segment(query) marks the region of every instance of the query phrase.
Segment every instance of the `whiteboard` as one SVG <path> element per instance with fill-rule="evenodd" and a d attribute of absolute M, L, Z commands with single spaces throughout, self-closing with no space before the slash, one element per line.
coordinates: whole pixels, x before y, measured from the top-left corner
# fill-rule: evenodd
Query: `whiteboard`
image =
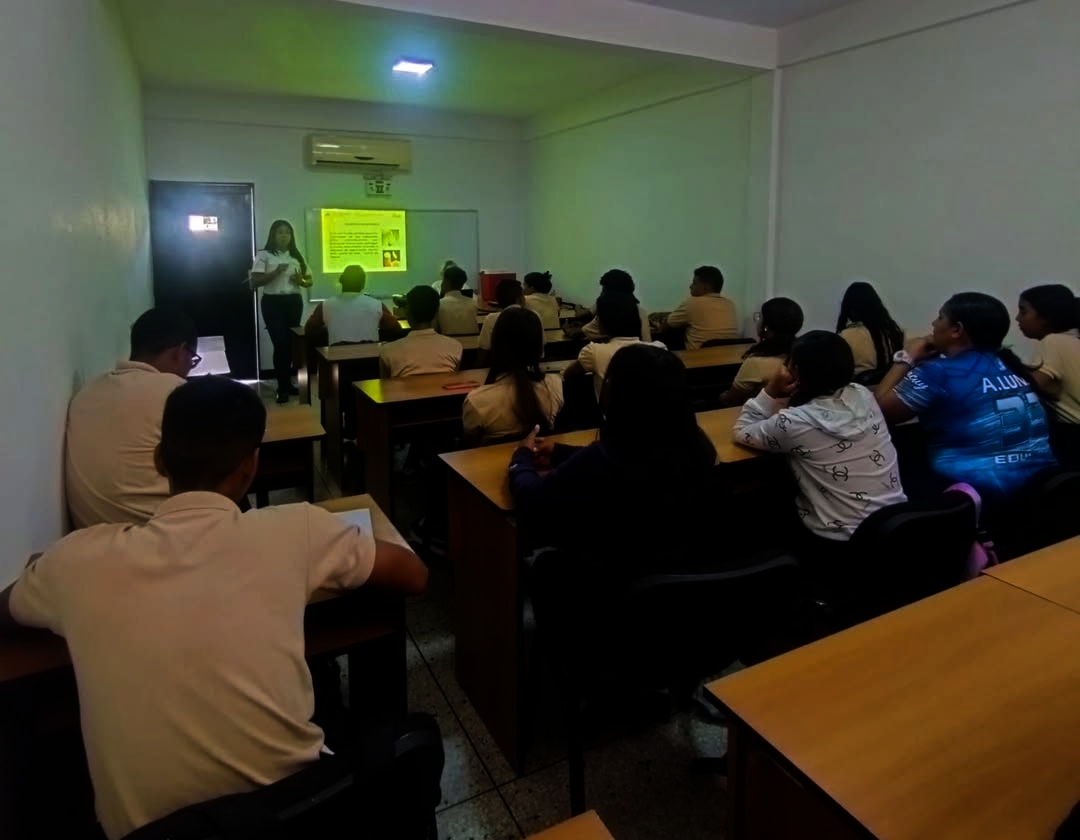
<path fill-rule="evenodd" d="M 403 294 L 416 285 L 429 285 L 438 280 L 438 271 L 443 261 L 450 258 L 467 271 L 471 287 L 476 288 L 476 276 L 479 266 L 478 210 L 407 210 L 406 233 L 408 245 L 406 272 L 368 272 L 368 293 L 381 298 L 388 298 L 394 294 Z M 336 275 L 321 274 L 322 260 L 320 226 L 320 208 L 310 208 L 305 211 L 304 255 L 312 271 L 314 283 L 308 294 L 311 301 L 321 300 L 339 292 Z"/>

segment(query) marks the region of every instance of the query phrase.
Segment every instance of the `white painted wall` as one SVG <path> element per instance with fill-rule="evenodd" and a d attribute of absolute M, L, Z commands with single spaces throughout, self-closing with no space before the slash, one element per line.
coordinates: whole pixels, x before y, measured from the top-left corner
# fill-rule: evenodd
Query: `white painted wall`
<path fill-rule="evenodd" d="M 552 270 L 559 293 L 578 302 L 590 303 L 596 296 L 600 274 L 612 267 L 626 268 L 635 277 L 639 297 L 650 310 L 670 310 L 686 295 L 693 267 L 706 263 L 720 265 L 728 281 L 724 290 L 736 300 L 742 316 L 752 312 L 763 284 L 766 204 L 756 192 L 767 189 L 768 130 L 762 131 L 761 116 L 769 117 L 768 84 L 747 80 L 715 89 L 662 100 L 615 114 L 602 100 L 591 104 L 598 117 L 590 121 L 582 114 L 576 127 L 566 127 L 563 120 L 552 116 L 534 122 L 529 147 L 529 270 Z M 549 126 L 559 126 L 553 133 L 544 133 Z"/>
<path fill-rule="evenodd" d="M 254 182 L 257 245 L 265 241 L 267 225 L 276 218 L 289 219 L 302 237 L 306 209 L 324 206 L 365 206 L 412 210 L 476 210 L 479 215 L 480 267 L 520 271 L 524 265 L 524 163 L 520 123 L 506 119 L 471 117 L 419 108 L 312 99 L 261 98 L 152 89 L 144 99 L 149 178 L 167 180 Z M 413 172 L 393 179 L 393 199 L 366 199 L 360 174 L 316 172 L 304 167 L 304 137 L 313 131 L 347 131 L 410 137 L 413 147 Z M 261 330 L 263 368 L 267 368 L 271 350 L 266 332 Z M 431 265 L 432 282 L 438 266 Z"/>
<path fill-rule="evenodd" d="M 128 326 L 150 303 L 147 208 L 139 85 L 119 23 L 101 0 L 4 0 L 0 7 L 0 115 L 0 186 L 9 209 L 0 228 L 0 250 L 5 255 L 5 303 L 0 309 L 0 333 L 4 338 L 6 364 L 0 367 L 0 393 L 5 394 L 5 415 L 0 447 L 0 584 L 13 579 L 31 551 L 41 550 L 62 534 L 67 521 L 62 491 L 62 446 L 67 404 L 75 388 L 128 354 Z"/>
<path fill-rule="evenodd" d="M 1080 289 L 1080 32 L 1080 4 L 1074 0 L 1036 0 L 790 67 L 783 74 L 783 129 L 777 286 L 806 305 L 811 326 L 833 326 L 840 295 L 847 280 L 862 275 L 886 291 L 899 319 L 916 330 L 926 326 L 940 304 L 952 291 L 981 290 L 999 295 L 1012 308 L 1019 290 L 1036 282 L 1061 281 Z"/>

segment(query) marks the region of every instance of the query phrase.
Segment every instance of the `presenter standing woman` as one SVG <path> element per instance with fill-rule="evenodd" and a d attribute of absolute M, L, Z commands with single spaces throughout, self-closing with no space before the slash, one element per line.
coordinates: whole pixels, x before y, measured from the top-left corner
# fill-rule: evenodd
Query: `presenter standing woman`
<path fill-rule="evenodd" d="M 291 329 L 300 325 L 303 308 L 302 289 L 312 286 L 312 278 L 306 262 L 297 247 L 292 226 L 286 220 L 277 220 L 271 226 L 265 247 L 256 255 L 249 279 L 252 290 L 262 288 L 261 313 L 273 346 L 273 361 L 277 383 L 277 404 L 288 403 L 291 394 L 298 393 L 291 383 L 292 356 L 291 351 Z"/>

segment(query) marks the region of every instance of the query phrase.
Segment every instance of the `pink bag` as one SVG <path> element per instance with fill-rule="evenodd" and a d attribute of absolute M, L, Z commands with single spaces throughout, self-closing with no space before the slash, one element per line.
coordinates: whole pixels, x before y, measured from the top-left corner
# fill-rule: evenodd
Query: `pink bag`
<path fill-rule="evenodd" d="M 954 491 L 963 493 L 969 496 L 975 504 L 977 532 L 975 541 L 972 546 L 966 566 L 966 576 L 968 580 L 976 578 L 987 568 L 998 564 L 998 560 L 993 543 L 985 532 L 979 530 L 982 506 L 981 497 L 973 487 L 964 483 L 958 483 L 947 488 L 946 492 Z"/>

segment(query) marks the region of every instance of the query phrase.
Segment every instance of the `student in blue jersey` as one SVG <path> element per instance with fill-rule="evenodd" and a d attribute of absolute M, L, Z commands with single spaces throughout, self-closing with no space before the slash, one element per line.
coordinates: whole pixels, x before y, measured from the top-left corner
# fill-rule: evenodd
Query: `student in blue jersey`
<path fill-rule="evenodd" d="M 1001 347 L 1012 323 L 1005 304 L 986 294 L 971 292 L 954 295 L 943 305 L 928 337 L 910 340 L 895 356 L 893 363 L 875 392 L 885 418 L 892 424 L 918 417 L 927 439 L 930 469 L 940 484 L 962 482 L 972 485 L 991 506 L 1019 490 L 1037 472 L 1057 464 L 1049 444 L 1049 428 L 1046 414 L 1028 378 L 1028 370 L 1012 351 Z M 915 492 L 905 477 L 909 494 Z"/>

